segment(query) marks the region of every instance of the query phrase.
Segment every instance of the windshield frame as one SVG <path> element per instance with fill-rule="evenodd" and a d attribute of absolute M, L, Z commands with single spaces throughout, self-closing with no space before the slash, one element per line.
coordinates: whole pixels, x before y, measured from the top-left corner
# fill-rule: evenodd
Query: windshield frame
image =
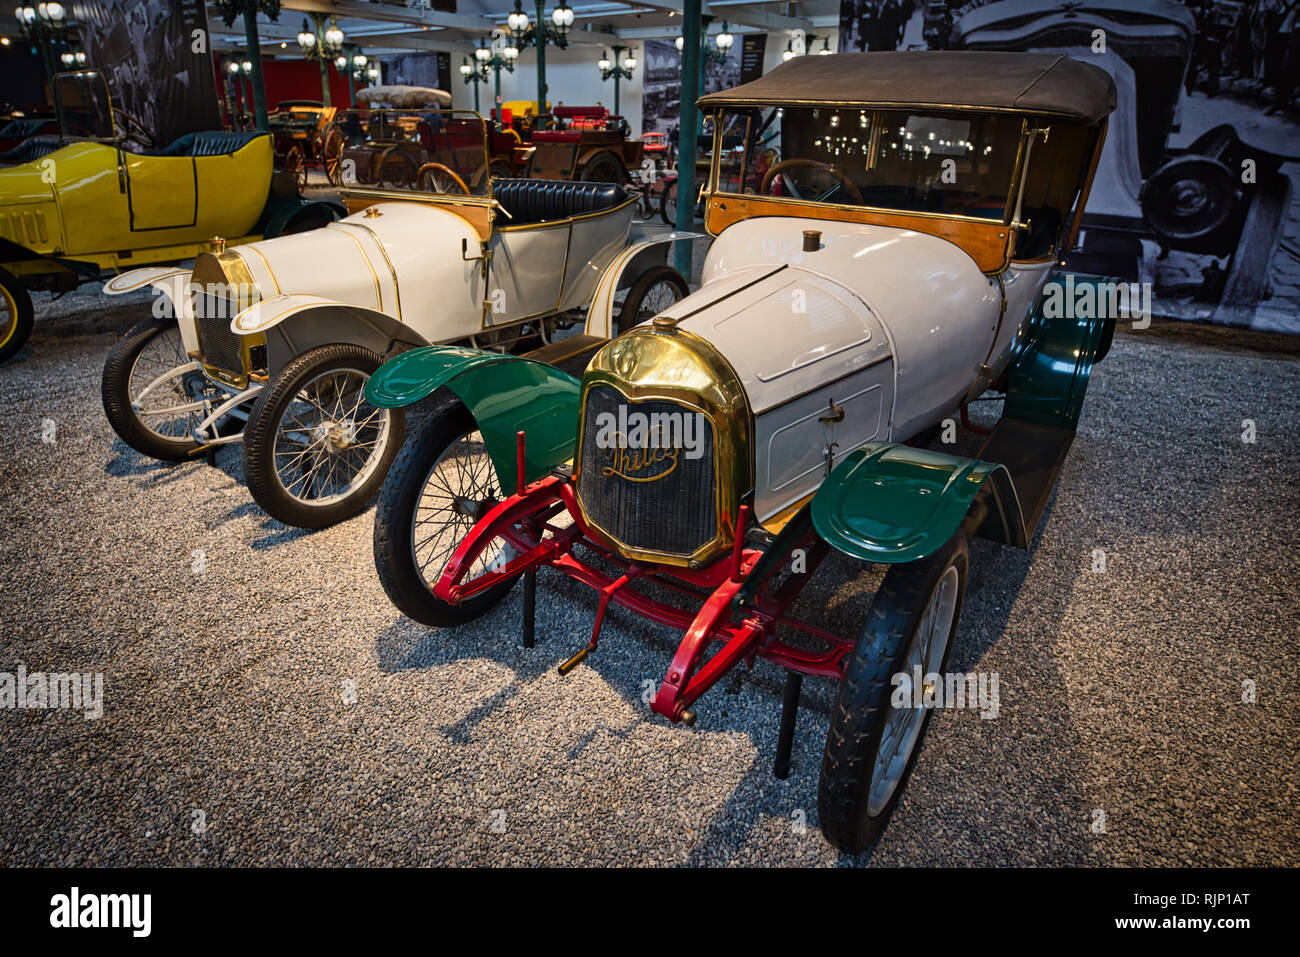
<path fill-rule="evenodd" d="M 1025 180 L 1028 150 L 1039 125 L 1030 114 L 1019 113 L 1021 124 L 1003 216 L 999 219 L 961 214 L 820 201 L 786 196 L 738 193 L 721 188 L 722 118 L 725 111 L 759 110 L 760 115 L 766 109 L 780 110 L 789 109 L 838 108 L 843 104 L 799 104 L 787 106 L 747 106 L 739 104 L 719 104 L 708 114 L 714 125 L 712 153 L 706 195 L 748 198 L 758 195 L 763 201 L 804 208 L 814 206 L 820 209 L 927 218 L 1001 226 L 1011 229 L 1018 219 Z M 984 115 L 995 112 L 1004 113 L 1010 111 L 910 109 L 905 103 L 900 105 L 860 107 L 871 112 L 872 166 L 878 149 L 881 114 L 910 111 L 918 115 L 946 117 L 962 113 Z M 741 160 L 742 176 L 751 158 L 747 147 Z"/>

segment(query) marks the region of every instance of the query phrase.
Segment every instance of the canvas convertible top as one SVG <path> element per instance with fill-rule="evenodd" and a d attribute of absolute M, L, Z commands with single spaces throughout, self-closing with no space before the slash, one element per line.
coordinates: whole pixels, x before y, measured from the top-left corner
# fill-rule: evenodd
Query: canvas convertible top
<path fill-rule="evenodd" d="M 963 51 L 920 51 L 863 53 L 795 57 L 754 81 L 731 89 L 706 95 L 699 100 L 700 107 L 745 106 L 839 105 L 890 108 L 901 107 L 942 110 L 961 109 L 1023 112 L 1087 124 L 1099 121 L 1116 107 L 1116 90 L 1110 75 L 1100 68 L 1060 54 L 1041 54 Z"/>

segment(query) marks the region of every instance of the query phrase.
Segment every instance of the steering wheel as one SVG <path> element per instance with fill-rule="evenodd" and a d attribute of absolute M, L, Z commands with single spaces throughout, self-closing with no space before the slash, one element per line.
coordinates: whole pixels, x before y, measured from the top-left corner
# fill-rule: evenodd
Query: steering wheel
<path fill-rule="evenodd" d="M 464 180 L 453 170 L 440 162 L 427 162 L 418 169 L 416 176 L 417 188 L 425 191 L 444 194 L 450 194 L 458 192 L 465 195 L 470 195 L 470 191 Z"/>
<path fill-rule="evenodd" d="M 795 198 L 819 202 L 826 201 L 837 190 L 843 188 L 855 205 L 863 205 L 863 198 L 861 192 L 851 180 L 840 170 L 829 164 L 805 158 L 793 158 L 777 162 L 768 169 L 761 182 L 759 189 L 760 195 L 770 195 L 770 188 L 775 177 L 786 170 L 794 168 L 812 168 L 827 172 L 836 178 L 839 182 L 824 193 L 814 197 L 803 197 L 789 176 L 783 176 L 782 181 L 784 187 Z"/>
<path fill-rule="evenodd" d="M 152 135 L 140 120 L 120 108 L 114 107 L 113 112 L 114 125 L 120 130 L 122 139 L 134 141 L 141 144 L 144 148 L 153 148 L 156 144 Z"/>

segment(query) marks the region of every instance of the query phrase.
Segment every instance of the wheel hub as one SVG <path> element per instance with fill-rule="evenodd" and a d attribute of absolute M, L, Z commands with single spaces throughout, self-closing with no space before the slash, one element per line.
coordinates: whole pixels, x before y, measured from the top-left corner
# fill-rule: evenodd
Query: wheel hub
<path fill-rule="evenodd" d="M 467 517 L 476 522 L 480 520 L 496 503 L 492 498 L 478 500 L 462 496 L 455 496 L 452 501 L 452 508 L 457 514 Z"/>
<path fill-rule="evenodd" d="M 349 421 L 345 422 L 327 422 L 318 427 L 319 439 L 334 450 L 340 452 L 345 451 L 355 446 L 357 440 L 355 423 Z"/>

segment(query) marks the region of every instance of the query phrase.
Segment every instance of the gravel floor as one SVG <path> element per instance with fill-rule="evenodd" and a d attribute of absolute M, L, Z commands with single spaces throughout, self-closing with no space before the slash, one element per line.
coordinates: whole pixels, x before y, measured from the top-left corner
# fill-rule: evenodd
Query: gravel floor
<path fill-rule="evenodd" d="M 484 619 L 456 631 L 436 632 L 403 620 L 389 604 L 371 567 L 372 512 L 317 534 L 287 528 L 262 516 L 244 487 L 238 449 L 222 451 L 216 469 L 199 463 L 168 467 L 144 459 L 115 440 L 100 411 L 98 374 L 113 337 L 38 325 L 38 339 L 0 372 L 0 486 L 3 490 L 1 670 L 103 672 L 104 717 L 93 721 L 63 710 L 0 712 L 0 862 L 7 864 L 594 864 L 1167 865 L 1300 864 L 1297 806 L 1297 554 L 1300 364 L 1286 357 L 1127 335 L 1096 373 L 1079 435 L 1031 554 L 978 542 L 951 669 L 999 673 L 1000 716 L 940 710 L 898 812 L 874 854 L 857 860 L 838 855 L 817 833 L 816 786 L 833 687 L 809 678 L 791 778 L 777 782 L 770 771 L 780 707 L 781 672 L 766 664 L 701 700 L 697 728 L 674 728 L 650 714 L 642 693 L 662 678 L 677 636 L 613 609 L 599 652 L 563 680 L 554 667 L 586 641 L 595 602 L 588 591 L 545 572 L 539 581 L 538 648 L 519 648 L 520 589 Z M 839 564 L 807 600 L 836 621 L 860 617 L 877 577 Z M 1242 443 L 1242 419 L 1256 421 L 1257 442 Z M 1257 703 L 1242 704 L 1243 680 L 1256 682 Z M 1105 550 L 1106 571 L 1094 573 L 1094 549 Z"/>

